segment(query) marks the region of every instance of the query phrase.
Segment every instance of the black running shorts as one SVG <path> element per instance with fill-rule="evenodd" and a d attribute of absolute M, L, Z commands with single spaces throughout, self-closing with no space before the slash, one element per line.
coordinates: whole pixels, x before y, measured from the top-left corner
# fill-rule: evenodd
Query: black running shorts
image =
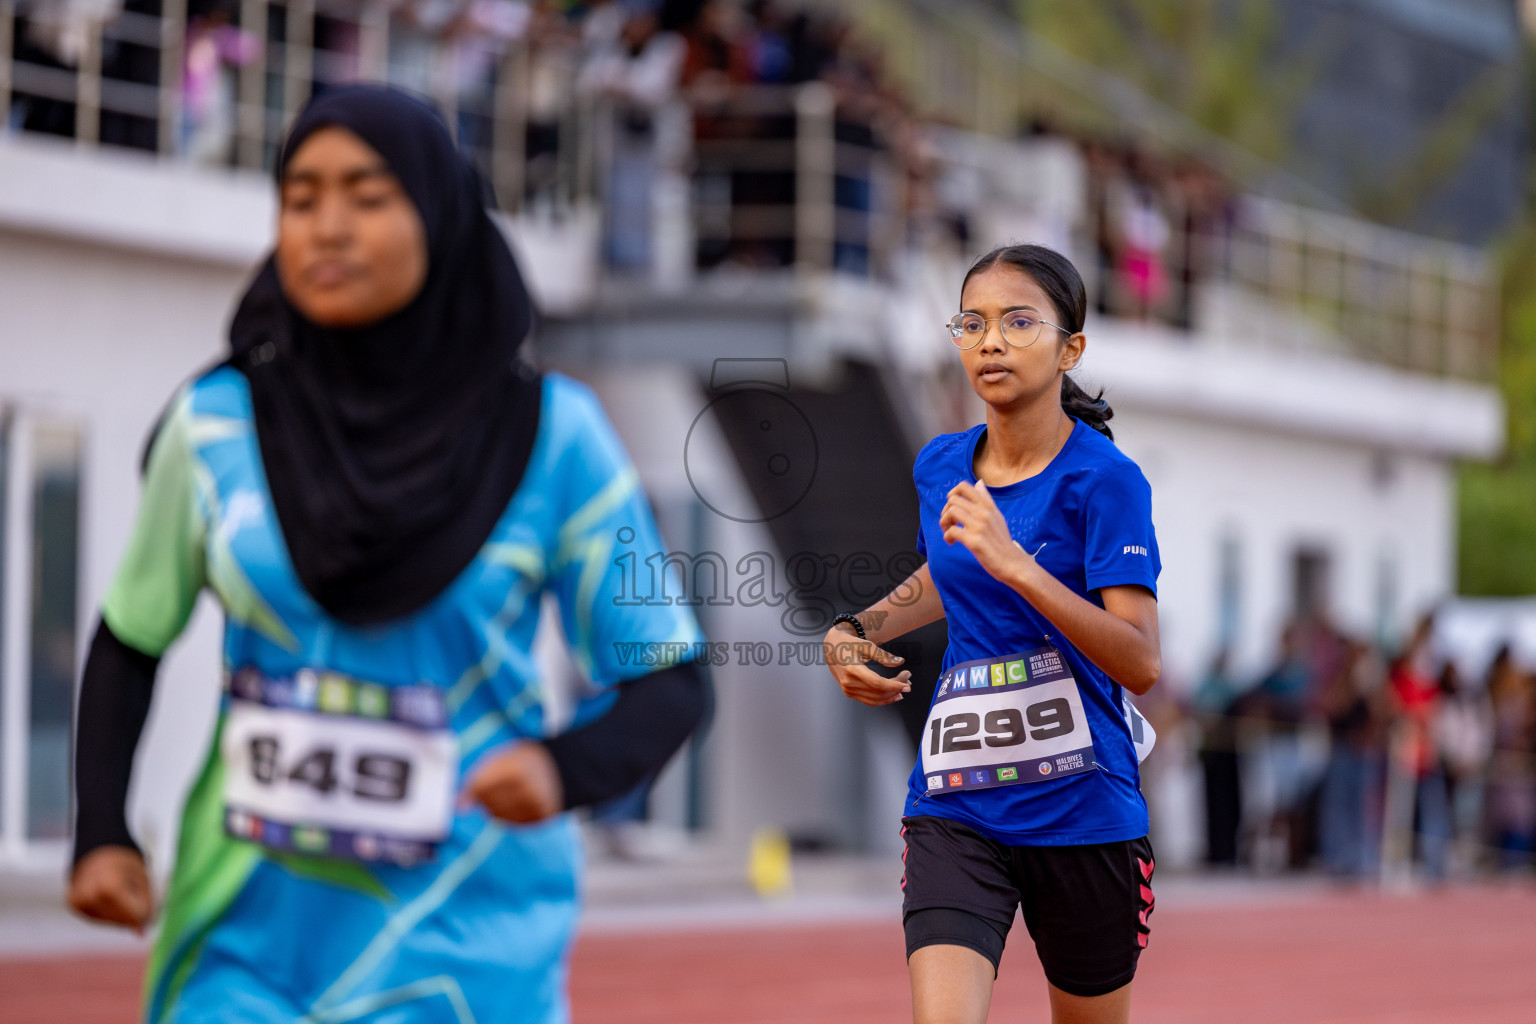
<path fill-rule="evenodd" d="M 1147 944 L 1154 899 L 1151 887 L 1153 851 L 1147 838 L 1079 846 L 1012 846 L 1001 844 L 958 822 L 933 816 L 904 817 L 904 920 L 908 956 L 921 947 L 939 944 L 965 945 L 988 958 L 996 969 L 1017 908 L 1022 905 L 1023 918 L 1050 984 L 1072 995 L 1095 996 L 1112 992 L 1133 980 L 1140 952 Z"/>

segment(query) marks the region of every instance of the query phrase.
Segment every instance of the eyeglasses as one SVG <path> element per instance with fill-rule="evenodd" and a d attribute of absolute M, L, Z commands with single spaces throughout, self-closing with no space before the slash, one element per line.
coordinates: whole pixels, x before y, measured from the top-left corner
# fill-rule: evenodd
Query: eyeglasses
<path fill-rule="evenodd" d="M 1011 346 L 1021 348 L 1030 346 L 1038 340 L 1042 326 L 1048 326 L 1068 334 L 1073 333 L 1042 319 L 1029 310 L 1015 310 L 999 318 L 985 318 L 973 313 L 958 314 L 946 323 L 954 343 L 960 350 L 968 350 L 977 346 L 987 334 L 987 325 L 992 322 L 999 322 L 1003 338 Z"/>

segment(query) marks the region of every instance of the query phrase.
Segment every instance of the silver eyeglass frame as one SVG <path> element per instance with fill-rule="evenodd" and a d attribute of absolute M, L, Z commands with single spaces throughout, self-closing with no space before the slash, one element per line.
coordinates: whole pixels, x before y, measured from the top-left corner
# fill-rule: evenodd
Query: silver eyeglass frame
<path fill-rule="evenodd" d="M 978 346 L 991 330 L 985 329 L 972 344 L 967 346 L 958 344 L 963 332 L 956 321 L 971 314 L 956 314 L 945 325 L 951 335 L 952 341 L 959 351 L 968 351 Z M 1005 342 L 1009 347 L 1022 348 L 1031 347 L 1038 339 L 1038 331 L 1035 338 L 1025 345 L 1017 345 L 1010 340 L 1001 324 L 1004 317 L 994 318 L 979 318 L 986 324 L 995 322 L 999 323 L 999 331 Z M 1061 332 L 1070 335 L 1074 333 L 1042 318 L 1037 318 L 1039 324 L 1052 327 Z M 1020 311 L 1014 310 L 1004 316 Z"/>

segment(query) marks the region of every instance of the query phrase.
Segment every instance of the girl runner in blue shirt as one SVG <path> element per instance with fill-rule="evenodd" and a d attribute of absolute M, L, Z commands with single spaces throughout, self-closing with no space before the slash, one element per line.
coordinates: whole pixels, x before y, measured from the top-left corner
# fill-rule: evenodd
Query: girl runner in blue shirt
<path fill-rule="evenodd" d="M 904 822 L 904 915 L 915 1022 L 985 1022 L 1003 944 L 1019 906 L 1050 985 L 1052 1017 L 1057 1024 L 1119 1024 L 1129 1019 L 1130 984 L 1148 935 L 1153 859 L 1137 764 L 1151 736 L 1121 690 L 1144 695 L 1161 674 L 1155 586 L 1160 564 L 1150 513 L 1150 489 L 1140 470 L 1113 445 L 1108 404 L 1083 392 L 1067 375 L 1083 358 L 1086 294 L 1080 275 L 1065 257 L 1041 246 L 1017 245 L 995 249 L 973 264 L 962 285 L 961 310 L 948 325 L 973 388 L 987 404 L 986 423 L 929 441 L 913 465 L 920 506 L 918 549 L 929 561 L 890 596 L 856 616 L 841 615 L 826 639 L 828 662 L 845 694 L 872 707 L 904 699 L 909 672 L 883 678 L 864 662 L 896 667 L 902 660 L 877 646 L 944 616 L 950 639 L 911 784 Z"/>

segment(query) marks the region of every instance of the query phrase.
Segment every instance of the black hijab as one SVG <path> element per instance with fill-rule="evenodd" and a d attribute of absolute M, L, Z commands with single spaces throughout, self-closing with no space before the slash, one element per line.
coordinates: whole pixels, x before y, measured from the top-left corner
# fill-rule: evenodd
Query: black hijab
<path fill-rule="evenodd" d="M 539 421 L 541 378 L 518 353 L 534 322 L 531 303 L 511 251 L 485 210 L 483 184 L 473 167 L 457 150 L 443 120 L 430 106 L 404 93 L 377 86 L 345 86 L 314 97 L 296 119 L 277 163 L 279 181 L 296 149 L 318 129 L 337 125 L 349 130 L 381 154 L 419 211 L 426 233 L 430 265 L 422 290 L 406 308 L 364 328 L 330 330 L 307 321 L 284 297 L 272 257 L 262 267 L 233 316 L 230 363 L 248 377 L 261 456 L 281 531 L 301 584 L 329 614 L 352 625 L 377 624 L 416 611 L 441 592 L 470 564 L 507 506 L 527 467 Z"/>

